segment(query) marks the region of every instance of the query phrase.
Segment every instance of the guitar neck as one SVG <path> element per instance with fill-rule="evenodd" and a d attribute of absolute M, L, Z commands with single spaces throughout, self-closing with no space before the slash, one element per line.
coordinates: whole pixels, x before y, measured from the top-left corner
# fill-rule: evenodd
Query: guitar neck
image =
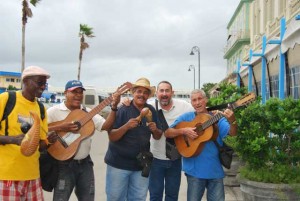
<path fill-rule="evenodd" d="M 207 121 L 202 124 L 199 129 L 202 130 L 204 130 L 220 120 L 223 116 L 221 113 L 219 113 L 217 114 L 211 118 Z"/>
<path fill-rule="evenodd" d="M 111 96 L 107 98 L 102 101 L 99 105 L 94 108 L 89 112 L 81 119 L 79 121 L 81 125 L 84 125 L 96 115 L 108 105 L 113 101 L 112 96 Z"/>

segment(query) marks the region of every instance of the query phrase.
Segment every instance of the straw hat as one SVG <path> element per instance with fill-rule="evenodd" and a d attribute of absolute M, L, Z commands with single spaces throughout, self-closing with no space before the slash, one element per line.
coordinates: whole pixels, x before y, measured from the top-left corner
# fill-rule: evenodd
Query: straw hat
<path fill-rule="evenodd" d="M 132 90 L 137 87 L 143 87 L 149 90 L 150 92 L 149 98 L 150 96 L 151 98 L 154 94 L 156 89 L 155 86 L 150 86 L 150 82 L 147 78 L 141 77 L 143 78 L 139 78 L 134 84 L 133 82 L 131 92 L 132 94 Z"/>

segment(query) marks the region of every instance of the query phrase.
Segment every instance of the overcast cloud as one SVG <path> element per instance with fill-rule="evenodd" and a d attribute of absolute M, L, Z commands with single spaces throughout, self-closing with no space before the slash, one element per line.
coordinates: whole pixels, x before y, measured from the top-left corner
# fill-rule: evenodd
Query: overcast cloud
<path fill-rule="evenodd" d="M 193 71 L 188 71 L 189 64 L 196 65 L 196 88 L 198 84 L 198 55 L 189 56 L 192 46 L 200 46 L 201 54 L 201 85 L 204 83 L 221 81 L 226 75 L 226 62 L 223 58 L 223 49 L 226 44 L 226 28 L 240 0 L 105 0 L 42 0 L 35 8 L 30 4 L 33 14 L 33 18 L 29 18 L 26 27 L 26 57 L 25 66 L 38 65 L 49 71 L 52 77 L 48 80 L 51 86 L 64 86 L 68 80 L 77 78 L 79 47 L 79 23 L 93 27 L 95 38 L 86 39 L 91 47 L 84 51 L 81 69 L 81 81 L 86 85 L 92 85 L 98 88 L 105 87 L 116 87 L 127 81 L 133 82 L 140 77 L 147 77 L 153 86 L 162 80 L 167 80 L 173 83 L 174 89 L 185 89 L 189 90 L 193 88 Z M 2 2 L 0 9 L 1 39 L 0 70 L 20 72 L 21 67 L 21 36 L 22 31 L 21 20 L 22 9 L 21 0 L 9 0 Z"/>

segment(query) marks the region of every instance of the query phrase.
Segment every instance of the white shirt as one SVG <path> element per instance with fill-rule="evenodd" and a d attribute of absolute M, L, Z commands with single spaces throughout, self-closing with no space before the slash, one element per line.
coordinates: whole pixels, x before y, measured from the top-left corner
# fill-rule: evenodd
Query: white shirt
<path fill-rule="evenodd" d="M 184 113 L 194 111 L 194 109 L 191 105 L 191 104 L 184 100 L 176 99 L 172 99 L 172 103 L 173 103 L 172 107 L 168 111 L 161 108 L 159 102 L 158 103 L 158 110 L 162 109 L 165 118 L 168 124 L 169 125 L 170 125 L 174 122 L 176 118 Z M 169 160 L 166 156 L 166 139 L 165 135 L 162 135 L 160 139 L 156 141 L 151 135 L 150 145 L 150 149 L 154 157 L 161 160 Z M 156 108 L 155 104 L 155 100 L 148 103 L 154 107 L 155 108 Z"/>
<path fill-rule="evenodd" d="M 71 112 L 66 106 L 64 102 L 49 108 L 47 111 L 48 119 L 48 123 L 50 123 L 64 120 L 70 113 Z M 74 157 L 75 160 L 80 160 L 85 158 L 89 155 L 91 147 L 91 140 L 92 142 L 91 136 L 83 140 L 82 140 Z M 96 129 L 100 131 L 105 121 L 105 119 L 101 116 L 97 114 L 92 119 L 94 123 Z M 72 142 L 79 137 L 80 134 L 74 134 L 70 132 L 71 133 L 67 133 L 64 137 L 64 140 L 68 143 Z M 89 108 L 86 108 L 87 113 L 88 112 L 92 110 Z M 79 119 L 83 117 L 78 117 Z M 81 109 L 83 108 L 81 105 Z"/>

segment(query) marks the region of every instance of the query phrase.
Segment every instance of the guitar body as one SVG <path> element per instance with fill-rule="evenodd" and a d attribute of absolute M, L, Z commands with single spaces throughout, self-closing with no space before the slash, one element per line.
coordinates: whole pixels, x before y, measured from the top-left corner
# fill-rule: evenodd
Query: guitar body
<path fill-rule="evenodd" d="M 193 139 L 190 138 L 185 135 L 180 135 L 174 138 L 175 143 L 179 153 L 183 156 L 188 158 L 191 157 L 198 155 L 202 150 L 205 142 L 210 140 L 213 136 L 214 130 L 212 125 L 204 130 L 200 129 L 196 129 L 197 134 L 199 135 L 197 138 Z M 175 126 L 176 129 L 190 127 L 195 127 L 200 128 L 203 123 L 207 121 L 211 118 L 211 115 L 203 113 L 204 114 L 197 115 L 193 121 L 189 122 L 181 122 Z"/>
<path fill-rule="evenodd" d="M 94 124 L 92 120 L 88 120 L 84 125 L 81 125 L 80 129 L 76 132 L 80 134 L 80 136 L 67 147 L 64 147 L 62 143 L 58 140 L 49 147 L 47 151 L 49 152 L 51 156 L 58 160 L 62 161 L 67 160 L 74 156 L 75 155 L 82 140 L 83 140 L 92 135 L 93 135 L 95 128 Z M 84 111 L 80 109 L 76 109 L 76 110 L 71 111 L 67 117 L 64 120 L 55 122 L 49 124 L 49 126 L 57 125 L 61 124 L 65 122 L 70 122 L 74 121 L 75 122 L 80 119 L 87 115 L 88 114 Z M 56 132 L 59 136 L 63 138 L 66 135 L 70 133 L 68 132 L 60 131 L 56 131 Z"/>

